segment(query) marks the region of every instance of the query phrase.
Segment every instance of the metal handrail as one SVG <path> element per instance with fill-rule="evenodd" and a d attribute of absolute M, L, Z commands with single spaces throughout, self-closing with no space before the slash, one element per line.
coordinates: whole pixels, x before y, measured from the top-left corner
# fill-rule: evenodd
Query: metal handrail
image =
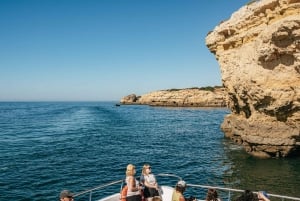
<path fill-rule="evenodd" d="M 191 184 L 187 184 L 187 186 L 192 187 L 196 187 L 208 189 L 224 190 L 225 191 L 241 192 L 244 192 L 244 190 L 239 189 L 235 189 L 223 187 L 210 186 L 206 185 L 201 185 Z"/>
<path fill-rule="evenodd" d="M 109 186 L 119 183 L 121 183 L 125 180 L 119 180 L 115 181 L 105 184 L 95 187 L 91 189 L 90 189 L 77 193 L 73 196 L 74 198 L 87 193 L 90 193 L 89 200 L 91 201 L 92 196 L 91 196 L 93 191 L 101 189 L 106 187 Z"/>
<path fill-rule="evenodd" d="M 161 174 L 157 174 L 157 176 L 166 176 L 178 178 L 179 180 L 183 180 L 182 179 L 180 176 L 173 174 L 163 173 L 159 173 Z"/>
<path fill-rule="evenodd" d="M 187 185 L 187 186 L 192 187 L 196 187 L 208 189 L 211 188 L 218 190 L 228 191 L 228 193 L 233 192 L 244 192 L 244 190 L 238 189 L 229 188 L 223 187 L 219 187 L 204 185 L 188 184 Z M 285 196 L 281 195 L 268 193 L 268 194 L 270 197 L 274 197 L 284 199 L 288 199 L 300 201 L 300 198 L 296 197 L 289 196 Z M 258 193 L 257 191 L 253 191 L 253 193 Z M 228 197 L 230 198 L 230 193 Z"/>
<path fill-rule="evenodd" d="M 211 186 L 207 185 L 203 185 L 191 184 L 187 183 L 187 186 L 190 187 L 194 187 L 207 189 L 212 188 L 218 190 L 224 191 L 228 191 L 228 200 L 230 201 L 231 196 L 231 192 L 244 192 L 244 190 L 231 188 L 221 187 Z M 74 197 L 77 197 L 81 195 L 89 193 L 89 201 L 93 200 L 92 199 L 92 195 L 93 191 L 95 191 L 118 183 L 122 183 L 125 181 L 123 180 L 118 180 L 112 182 L 95 187 L 91 189 L 86 190 L 75 194 Z M 296 197 L 279 195 L 275 194 L 268 193 L 268 194 L 270 197 L 281 198 L 282 200 L 286 199 L 300 201 L 300 198 Z M 163 176 L 174 177 L 178 179 L 178 180 L 182 180 L 182 178 L 181 177 L 174 174 L 160 173 L 162 174 L 157 174 L 157 176 Z M 253 193 L 259 193 L 254 191 L 253 191 Z"/>
<path fill-rule="evenodd" d="M 187 186 L 192 187 L 204 188 L 206 189 L 213 188 L 219 190 L 228 191 L 228 198 L 230 201 L 231 193 L 232 192 L 244 192 L 244 190 L 238 189 L 228 188 L 224 187 L 220 187 L 205 185 L 201 185 L 191 184 L 187 183 Z M 300 198 L 297 197 L 287 196 L 280 195 L 268 193 L 269 196 L 272 197 L 280 198 L 284 200 L 284 199 L 288 199 L 293 200 L 300 201 Z M 182 180 L 182 178 L 177 175 L 173 174 L 168 174 L 163 173 L 159 174 L 156 175 L 160 176 L 166 176 L 175 177 L 179 179 L 180 180 Z M 256 191 L 252 192 L 257 194 L 259 192 L 254 192 Z"/>

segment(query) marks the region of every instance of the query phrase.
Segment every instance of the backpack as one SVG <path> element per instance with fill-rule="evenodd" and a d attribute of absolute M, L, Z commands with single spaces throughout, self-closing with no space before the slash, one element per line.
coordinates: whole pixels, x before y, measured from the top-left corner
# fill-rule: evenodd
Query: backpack
<path fill-rule="evenodd" d="M 120 192 L 120 201 L 126 201 L 126 199 L 128 187 L 127 185 L 124 185 Z"/>

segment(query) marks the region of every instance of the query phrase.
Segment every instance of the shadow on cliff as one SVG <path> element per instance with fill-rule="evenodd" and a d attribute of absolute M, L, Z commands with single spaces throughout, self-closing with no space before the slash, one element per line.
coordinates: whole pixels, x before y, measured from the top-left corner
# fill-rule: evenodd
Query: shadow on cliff
<path fill-rule="evenodd" d="M 260 59 L 258 59 L 260 63 L 264 69 L 273 70 L 278 66 L 281 64 L 285 66 L 293 66 L 295 62 L 295 59 L 293 55 L 291 54 L 285 54 L 281 55 L 281 54 L 275 51 L 275 52 L 268 54 L 270 55 L 265 55 L 258 58 Z"/>

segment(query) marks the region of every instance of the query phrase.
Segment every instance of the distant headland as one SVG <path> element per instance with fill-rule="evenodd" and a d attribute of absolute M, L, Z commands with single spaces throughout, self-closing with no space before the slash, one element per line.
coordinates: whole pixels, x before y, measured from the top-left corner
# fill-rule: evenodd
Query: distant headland
<path fill-rule="evenodd" d="M 227 96 L 224 88 L 219 86 L 214 87 L 207 87 L 197 88 L 197 87 L 181 89 L 175 89 L 161 90 L 152 92 L 139 96 L 132 94 L 124 97 L 120 100 L 120 104 L 137 104 L 155 106 L 183 107 L 227 107 Z"/>

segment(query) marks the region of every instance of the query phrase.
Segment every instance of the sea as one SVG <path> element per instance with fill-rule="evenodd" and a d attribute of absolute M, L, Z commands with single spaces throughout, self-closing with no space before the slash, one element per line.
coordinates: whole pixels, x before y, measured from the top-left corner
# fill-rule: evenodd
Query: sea
<path fill-rule="evenodd" d="M 39 200 L 59 200 L 59 192 L 64 189 L 77 193 L 116 181 L 124 179 L 127 164 L 135 164 L 137 171 L 136 177 L 140 176 L 142 167 L 146 163 L 151 165 L 152 171 L 157 177 L 159 185 L 176 185 L 177 178 L 170 178 L 159 176 L 161 173 L 178 175 L 189 184 L 198 184 L 251 190 L 256 191 L 263 190 L 269 193 L 300 197 L 300 158 L 272 159 L 261 159 L 255 158 L 246 153 L 242 147 L 225 138 L 220 126 L 224 118 L 230 111 L 226 108 L 189 108 L 167 107 L 154 107 L 143 105 L 125 105 L 117 106 L 115 101 L 109 102 L 0 102 L 0 200 L 20 200 L 24 201 Z M 120 183 L 105 189 L 101 189 L 92 195 L 94 201 L 115 192 L 120 192 Z M 194 196 L 199 199 L 204 199 L 206 191 L 188 187 L 185 196 Z M 88 197 L 75 197 L 75 200 L 88 200 Z"/>

